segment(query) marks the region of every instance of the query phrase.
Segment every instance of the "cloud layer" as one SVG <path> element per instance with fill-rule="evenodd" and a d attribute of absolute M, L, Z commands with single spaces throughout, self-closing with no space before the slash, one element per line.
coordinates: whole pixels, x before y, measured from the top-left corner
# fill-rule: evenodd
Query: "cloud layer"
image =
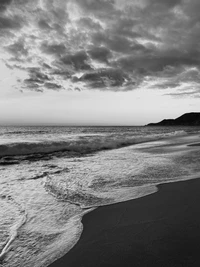
<path fill-rule="evenodd" d="M 74 0 L 2 0 L 0 4 L 0 26 L 1 52 L 6 63 L 10 68 L 24 70 L 28 76 L 20 82 L 20 87 L 37 91 L 66 89 L 82 90 L 86 89 L 97 90 L 127 91 L 139 88 L 172 89 L 172 95 L 176 95 L 200 97 L 200 49 L 199 45 L 200 35 L 200 0 Z"/>

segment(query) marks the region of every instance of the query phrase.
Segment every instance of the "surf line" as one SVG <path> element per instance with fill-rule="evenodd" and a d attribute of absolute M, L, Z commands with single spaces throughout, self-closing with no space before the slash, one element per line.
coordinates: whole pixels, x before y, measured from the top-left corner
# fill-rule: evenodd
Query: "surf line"
<path fill-rule="evenodd" d="M 10 235 L 7 240 L 4 247 L 1 252 L 0 255 L 0 261 L 2 261 L 7 253 L 8 253 L 11 248 L 11 245 L 13 241 L 14 241 L 18 234 L 18 230 L 23 226 L 27 219 L 27 213 L 24 209 L 24 214 L 20 221 L 12 226 L 10 229 Z"/>

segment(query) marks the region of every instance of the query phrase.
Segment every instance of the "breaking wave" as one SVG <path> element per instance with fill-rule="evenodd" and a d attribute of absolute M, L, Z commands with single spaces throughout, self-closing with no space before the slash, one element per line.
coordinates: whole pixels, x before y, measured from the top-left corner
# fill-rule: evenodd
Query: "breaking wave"
<path fill-rule="evenodd" d="M 45 154 L 59 152 L 66 152 L 84 154 L 95 152 L 103 150 L 115 149 L 119 148 L 133 145 L 146 142 L 155 141 L 165 138 L 180 135 L 184 135 L 187 133 L 182 130 L 180 131 L 176 131 L 169 133 L 164 133 L 145 136 L 120 135 L 100 136 L 88 136 L 67 141 L 40 141 L 34 142 L 30 141 L 28 142 L 8 143 L 0 145 L 0 157 L 11 156 L 15 156 L 35 154 Z"/>

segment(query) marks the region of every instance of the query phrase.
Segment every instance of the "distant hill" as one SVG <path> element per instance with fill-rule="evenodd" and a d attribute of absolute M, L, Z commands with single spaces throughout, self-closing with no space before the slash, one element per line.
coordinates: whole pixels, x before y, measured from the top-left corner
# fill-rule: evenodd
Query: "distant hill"
<path fill-rule="evenodd" d="M 146 126 L 200 126 L 200 113 L 196 113 L 194 112 L 192 113 L 188 113 L 184 114 L 181 116 L 175 119 L 165 119 L 157 123 L 151 123 Z"/>

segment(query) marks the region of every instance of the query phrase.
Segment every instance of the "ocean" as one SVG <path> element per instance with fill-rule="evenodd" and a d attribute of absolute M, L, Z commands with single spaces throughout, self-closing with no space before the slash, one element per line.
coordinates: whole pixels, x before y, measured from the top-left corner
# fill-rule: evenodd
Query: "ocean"
<path fill-rule="evenodd" d="M 80 238 L 83 228 L 81 221 L 82 216 L 100 206 L 124 201 L 144 196 L 156 192 L 158 184 L 196 178 L 200 173 L 200 127 L 0 127 L 0 266 L 11 267 L 45 267 L 69 251 Z"/>

